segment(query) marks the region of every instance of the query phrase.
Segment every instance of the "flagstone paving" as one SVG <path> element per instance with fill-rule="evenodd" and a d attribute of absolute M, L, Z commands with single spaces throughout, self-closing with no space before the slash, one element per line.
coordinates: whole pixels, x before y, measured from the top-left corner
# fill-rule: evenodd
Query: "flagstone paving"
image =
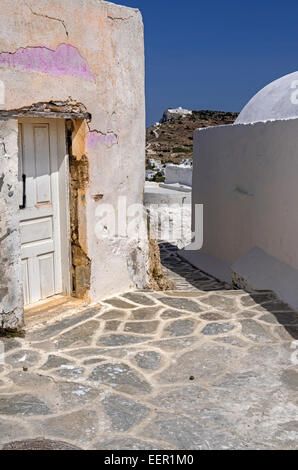
<path fill-rule="evenodd" d="M 296 449 L 298 441 L 298 315 L 269 292 L 248 293 L 232 289 L 195 269 L 181 260 L 173 247 L 163 245 L 161 252 L 166 275 L 175 282 L 176 290 L 171 292 L 132 292 L 107 300 L 100 306 L 93 306 L 55 322 L 29 328 L 24 338 L 2 338 L 5 350 L 4 362 L 0 367 L 0 449 L 125 449 L 134 450 L 187 449 Z"/>

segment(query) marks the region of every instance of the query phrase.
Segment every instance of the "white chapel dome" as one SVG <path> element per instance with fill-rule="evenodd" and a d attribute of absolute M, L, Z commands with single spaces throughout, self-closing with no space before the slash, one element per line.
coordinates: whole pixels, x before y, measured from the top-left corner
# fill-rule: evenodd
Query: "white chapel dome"
<path fill-rule="evenodd" d="M 298 117 L 298 71 L 287 75 L 269 84 L 255 95 L 242 110 L 235 124 L 248 123 L 263 121 L 293 118 Z"/>

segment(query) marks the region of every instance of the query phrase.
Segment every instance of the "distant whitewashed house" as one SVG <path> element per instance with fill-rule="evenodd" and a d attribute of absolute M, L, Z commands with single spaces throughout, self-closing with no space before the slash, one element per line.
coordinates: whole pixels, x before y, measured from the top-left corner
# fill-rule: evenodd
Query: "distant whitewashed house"
<path fill-rule="evenodd" d="M 175 109 L 168 109 L 165 111 L 161 120 L 161 124 L 162 123 L 166 122 L 172 119 L 177 119 L 192 115 L 194 113 L 190 110 L 184 109 L 181 107 L 179 107 Z"/>

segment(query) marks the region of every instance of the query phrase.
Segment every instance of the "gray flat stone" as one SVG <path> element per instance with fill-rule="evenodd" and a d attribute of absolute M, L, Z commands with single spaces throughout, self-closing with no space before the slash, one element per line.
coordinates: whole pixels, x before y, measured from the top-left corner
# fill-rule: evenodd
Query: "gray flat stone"
<path fill-rule="evenodd" d="M 105 304 L 106 303 L 118 309 L 133 309 L 137 308 L 136 305 L 130 303 L 122 300 L 118 298 L 112 298 L 114 299 L 105 300 Z"/>
<path fill-rule="evenodd" d="M 253 366 L 253 370 L 263 373 L 269 378 L 272 384 L 274 381 L 273 372 L 276 374 L 280 371 L 293 365 L 291 361 L 291 357 L 293 350 L 290 349 L 290 345 L 284 348 L 282 344 L 277 345 L 275 344 L 256 344 L 256 345 L 246 350 L 240 362 L 234 365 L 235 372 L 242 372 L 251 371 Z M 278 375 L 276 375 L 276 386 L 279 384 Z"/>
<path fill-rule="evenodd" d="M 200 315 L 200 319 L 201 318 L 206 321 L 216 321 L 223 320 L 227 319 L 228 315 L 224 315 L 223 313 L 215 312 L 210 312 Z"/>
<path fill-rule="evenodd" d="M 89 378 L 89 380 L 99 384 L 111 385 L 115 390 L 130 394 L 137 394 L 150 393 L 151 387 L 147 381 L 142 377 L 138 375 L 135 371 L 125 364 L 121 363 L 109 363 L 98 366 L 94 369 Z"/>
<path fill-rule="evenodd" d="M 221 294 L 212 294 L 205 298 L 201 299 L 200 302 L 209 306 L 216 309 L 222 310 L 228 313 L 236 313 L 239 309 L 237 305 L 234 297 L 225 296 Z"/>
<path fill-rule="evenodd" d="M 228 374 L 213 385 L 213 387 L 219 387 L 230 388 L 232 389 L 234 387 L 238 388 L 240 387 L 244 387 L 251 384 L 252 383 L 250 382 L 255 383 L 256 387 L 258 384 L 258 380 L 260 377 L 258 373 L 254 371 L 247 371 L 249 372 L 240 373 Z"/>
<path fill-rule="evenodd" d="M 134 321 L 136 322 L 128 322 L 125 324 L 124 331 L 131 333 L 144 334 L 154 334 L 157 330 L 159 326 L 159 321 L 148 321 L 138 322 Z"/>
<path fill-rule="evenodd" d="M 202 311 L 201 307 L 195 302 L 191 300 L 182 298 L 181 298 L 164 297 L 159 299 L 160 301 L 166 305 L 175 309 L 196 313 L 198 313 Z"/>
<path fill-rule="evenodd" d="M 298 420 L 294 421 L 292 421 L 285 423 L 279 425 L 279 426 L 287 431 L 291 432 L 296 433 L 298 434 Z"/>
<path fill-rule="evenodd" d="M 268 292 L 270 293 L 261 293 L 246 295 L 241 298 L 241 304 L 245 307 L 254 307 L 258 305 L 262 305 L 264 303 L 269 302 L 273 300 L 277 300 L 275 294 Z"/>
<path fill-rule="evenodd" d="M 40 361 L 41 357 L 39 353 L 38 352 L 27 349 L 25 350 L 19 350 L 5 357 L 5 362 L 9 364 L 15 369 L 22 369 L 26 364 L 30 369 L 30 367 L 35 365 Z"/>
<path fill-rule="evenodd" d="M 106 362 L 107 358 L 118 358 L 122 359 L 126 358 L 129 354 L 135 351 L 135 349 L 132 345 L 131 347 L 129 344 L 127 348 L 117 348 L 119 347 L 113 348 L 109 348 L 101 349 L 100 351 L 102 356 L 105 356 L 105 360 Z"/>
<path fill-rule="evenodd" d="M 275 325 L 279 324 L 279 323 L 276 318 L 275 315 L 268 313 L 269 314 L 265 314 L 258 318 L 261 320 L 261 321 L 269 324 L 273 324 Z"/>
<path fill-rule="evenodd" d="M 251 345 L 244 341 L 240 338 L 236 336 L 229 336 L 225 337 L 219 337 L 215 340 L 221 343 L 229 344 L 236 347 L 243 348 L 247 348 Z"/>
<path fill-rule="evenodd" d="M 15 422 L 8 420 L 1 416 L 0 419 L 0 441 L 2 444 L 12 440 L 22 439 L 26 438 L 28 434 L 26 429 L 22 426 L 18 420 Z M 0 443 L 0 450 L 1 448 L 2 447 Z"/>
<path fill-rule="evenodd" d="M 4 345 L 4 352 L 7 353 L 15 349 L 22 347 L 22 343 L 14 338 L 5 338 L 0 337 L 0 344 Z"/>
<path fill-rule="evenodd" d="M 283 372 L 281 376 L 281 381 L 289 388 L 293 390 L 297 393 L 298 389 L 298 371 L 293 369 L 288 369 Z"/>
<path fill-rule="evenodd" d="M 284 341 L 289 341 L 298 340 L 298 327 L 292 326 L 278 326 L 274 328 L 274 333 L 277 338 L 279 338 Z"/>
<path fill-rule="evenodd" d="M 179 338 L 171 339 L 166 339 L 158 341 L 154 341 L 149 344 L 156 347 L 168 352 L 176 351 L 180 353 L 182 349 L 187 348 L 191 346 L 197 342 L 199 338 L 196 336 L 192 336 L 190 337 Z"/>
<path fill-rule="evenodd" d="M 103 314 L 99 317 L 101 321 L 102 320 L 121 320 L 125 318 L 126 318 L 127 313 L 121 310 L 111 310 Z"/>
<path fill-rule="evenodd" d="M 171 336 L 176 337 L 183 336 L 187 336 L 191 335 L 194 331 L 198 323 L 193 320 L 187 319 L 183 320 L 179 320 L 173 321 L 170 325 L 165 328 L 164 332 L 164 336 Z"/>
<path fill-rule="evenodd" d="M 189 414 L 193 416 L 195 412 L 201 409 L 202 405 L 210 396 L 210 392 L 206 389 L 193 383 L 190 386 L 189 384 L 182 386 L 172 386 L 162 390 L 155 396 L 149 399 L 149 402 L 160 409 L 164 409 L 170 412 L 180 414 Z"/>
<path fill-rule="evenodd" d="M 53 337 L 57 335 L 63 331 L 87 320 L 95 316 L 100 312 L 100 308 L 95 308 L 93 309 L 89 309 L 83 313 L 74 315 L 73 317 L 58 321 L 54 324 L 41 329 L 39 329 L 30 334 L 27 334 L 26 338 L 30 341 L 37 341 L 41 342 L 42 341 Z"/>
<path fill-rule="evenodd" d="M 79 348 L 75 350 L 67 351 L 67 354 L 71 356 L 71 357 L 78 358 L 78 359 L 91 357 L 93 358 L 97 356 L 101 356 L 102 355 L 104 351 L 102 349 L 94 347 L 90 348 L 86 347 L 88 348 Z"/>
<path fill-rule="evenodd" d="M 40 368 L 43 370 L 48 370 L 60 367 L 60 366 L 65 365 L 73 364 L 73 361 L 70 360 L 61 356 L 53 355 L 49 355 L 47 360 L 45 364 Z"/>
<path fill-rule="evenodd" d="M 205 335 L 211 335 L 209 336 L 215 335 L 224 334 L 229 332 L 235 329 L 235 325 L 231 323 L 218 323 L 214 322 L 209 324 L 203 329 L 201 333 Z"/>
<path fill-rule="evenodd" d="M 70 379 L 75 380 L 80 379 L 83 375 L 85 371 L 85 369 L 81 367 L 77 367 L 69 365 L 67 366 L 67 365 L 63 367 L 63 366 L 59 369 L 54 371 L 55 375 L 66 379 Z"/>
<path fill-rule="evenodd" d="M 122 296 L 123 297 L 137 304 L 145 305 L 146 306 L 150 306 L 155 305 L 155 303 L 152 299 L 145 295 L 144 294 L 132 292 L 133 293 L 128 293 Z"/>
<path fill-rule="evenodd" d="M 46 415 L 51 413 L 50 409 L 47 404 L 37 397 L 33 395 L 29 394 L 20 394 L 16 395 L 4 395 L 0 396 L 0 414 L 13 416 L 14 415 L 29 416 Z"/>
<path fill-rule="evenodd" d="M 93 337 L 96 331 L 99 326 L 99 322 L 95 321 L 96 320 L 92 320 L 82 324 L 79 326 L 72 329 L 65 333 L 60 335 L 55 341 L 55 343 L 58 349 L 64 349 L 90 345 Z"/>
<path fill-rule="evenodd" d="M 137 402 L 119 395 L 109 395 L 102 403 L 105 412 L 111 420 L 112 426 L 113 429 L 118 432 L 123 432 L 128 430 L 145 419 L 149 412 L 149 409 L 143 405 Z"/>
<path fill-rule="evenodd" d="M 162 307 L 160 306 L 156 306 L 158 307 L 145 307 L 134 310 L 130 316 L 129 320 L 135 320 L 139 321 L 146 320 L 151 320 L 155 318 L 156 318 L 156 314 L 160 311 Z"/>
<path fill-rule="evenodd" d="M 250 319 L 248 319 L 240 322 L 242 326 L 242 334 L 246 337 L 253 341 L 261 343 L 268 343 L 276 341 L 265 326 L 264 326 L 254 320 Z"/>
<path fill-rule="evenodd" d="M 218 374 L 223 374 L 227 367 L 230 367 L 233 362 L 237 363 L 241 354 L 241 350 L 221 345 L 206 343 L 191 351 L 185 353 L 176 359 L 175 364 L 171 365 L 160 373 L 158 377 L 159 382 L 164 384 L 189 383 L 189 379 L 192 375 L 196 380 L 205 379 L 209 381 L 216 378 Z"/>
<path fill-rule="evenodd" d="M 171 292 L 166 292 L 165 295 L 171 297 L 190 298 L 199 298 L 207 294 L 205 292 L 197 291 L 175 291 L 177 292 L 169 291 Z"/>
<path fill-rule="evenodd" d="M 155 351 L 145 351 L 137 354 L 135 357 L 136 362 L 139 367 L 143 369 L 150 370 L 157 370 L 160 368 L 161 360 L 161 355 Z"/>
<path fill-rule="evenodd" d="M 49 436 L 55 439 L 65 439 L 71 441 L 73 440 L 79 443 L 91 442 L 96 436 L 99 425 L 99 421 L 95 412 L 91 410 L 85 409 L 71 413 L 47 419 L 35 424 L 35 428 L 39 435 L 44 435 Z"/>
<path fill-rule="evenodd" d="M 60 401 L 61 405 L 60 406 L 62 410 L 67 408 L 73 409 L 74 407 L 83 406 L 87 403 L 91 403 L 93 401 L 99 396 L 100 392 L 89 385 L 85 385 L 80 383 L 74 383 L 70 382 L 68 383 L 64 382 L 56 384 L 57 397 L 61 397 L 59 401 Z"/>
<path fill-rule="evenodd" d="M 77 450 L 81 450 L 80 448 L 69 444 L 62 441 L 54 441 L 46 439 L 27 439 L 29 440 L 16 441 L 8 443 L 3 446 L 2 450 L 10 450 L 23 451 L 27 450 L 36 451 L 45 451 L 49 450 L 60 451 Z"/>
<path fill-rule="evenodd" d="M 237 316 L 240 316 L 246 318 L 253 318 L 260 314 L 260 312 L 252 310 L 243 310 L 242 312 L 237 314 Z"/>
<path fill-rule="evenodd" d="M 39 390 L 43 388 L 49 389 L 53 385 L 53 381 L 48 377 L 36 373 L 32 373 L 29 371 L 25 372 L 21 370 L 14 371 L 8 374 L 8 378 L 16 385 L 24 390 L 25 389 Z"/>
<path fill-rule="evenodd" d="M 132 451 L 141 450 L 166 450 L 157 444 L 151 443 L 152 442 L 137 439 L 128 437 L 127 438 L 123 437 L 116 437 L 111 439 L 103 439 L 101 440 L 93 446 L 94 450 L 115 450 L 113 451 L 124 450 Z"/>
<path fill-rule="evenodd" d="M 85 365 L 86 366 L 99 364 L 106 361 L 106 359 L 104 358 L 93 358 L 83 361 L 83 365 Z"/>
<path fill-rule="evenodd" d="M 136 344 L 148 341 L 153 338 L 149 337 L 143 336 L 135 336 L 127 334 L 110 334 L 112 335 L 101 336 L 97 344 L 102 346 L 109 347 L 114 347 L 127 345 Z"/>
<path fill-rule="evenodd" d="M 105 327 L 105 331 L 117 331 L 121 324 L 121 321 L 115 320 L 108 320 L 110 321 L 106 321 Z"/>
<path fill-rule="evenodd" d="M 167 310 L 159 317 L 165 320 L 174 319 L 179 318 L 186 314 L 187 315 L 189 314 L 187 313 L 176 310 L 171 309 Z"/>
<path fill-rule="evenodd" d="M 166 442 L 174 446 L 178 449 L 191 450 L 201 449 L 205 440 L 208 435 L 206 431 L 199 422 L 188 417 L 180 416 L 176 414 L 175 415 L 164 413 L 159 413 L 157 417 L 145 427 L 144 432 L 145 437 Z M 208 437 L 212 437 L 210 433 Z"/>

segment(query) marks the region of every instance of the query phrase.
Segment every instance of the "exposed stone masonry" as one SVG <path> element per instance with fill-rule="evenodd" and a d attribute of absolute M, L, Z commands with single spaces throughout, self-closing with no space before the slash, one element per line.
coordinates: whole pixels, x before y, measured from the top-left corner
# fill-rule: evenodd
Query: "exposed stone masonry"
<path fill-rule="evenodd" d="M 79 298 L 87 298 L 90 287 L 91 262 L 86 253 L 86 249 L 84 246 L 84 239 L 80 235 L 80 231 L 87 229 L 81 226 L 84 222 L 82 219 L 82 212 L 81 208 L 85 209 L 85 192 L 89 182 L 89 163 L 85 151 L 86 139 L 84 133 L 85 125 L 84 121 L 72 120 L 67 120 L 68 147 L 69 151 L 70 183 L 70 215 L 71 235 L 72 257 L 72 268 L 73 290 L 75 295 Z"/>

